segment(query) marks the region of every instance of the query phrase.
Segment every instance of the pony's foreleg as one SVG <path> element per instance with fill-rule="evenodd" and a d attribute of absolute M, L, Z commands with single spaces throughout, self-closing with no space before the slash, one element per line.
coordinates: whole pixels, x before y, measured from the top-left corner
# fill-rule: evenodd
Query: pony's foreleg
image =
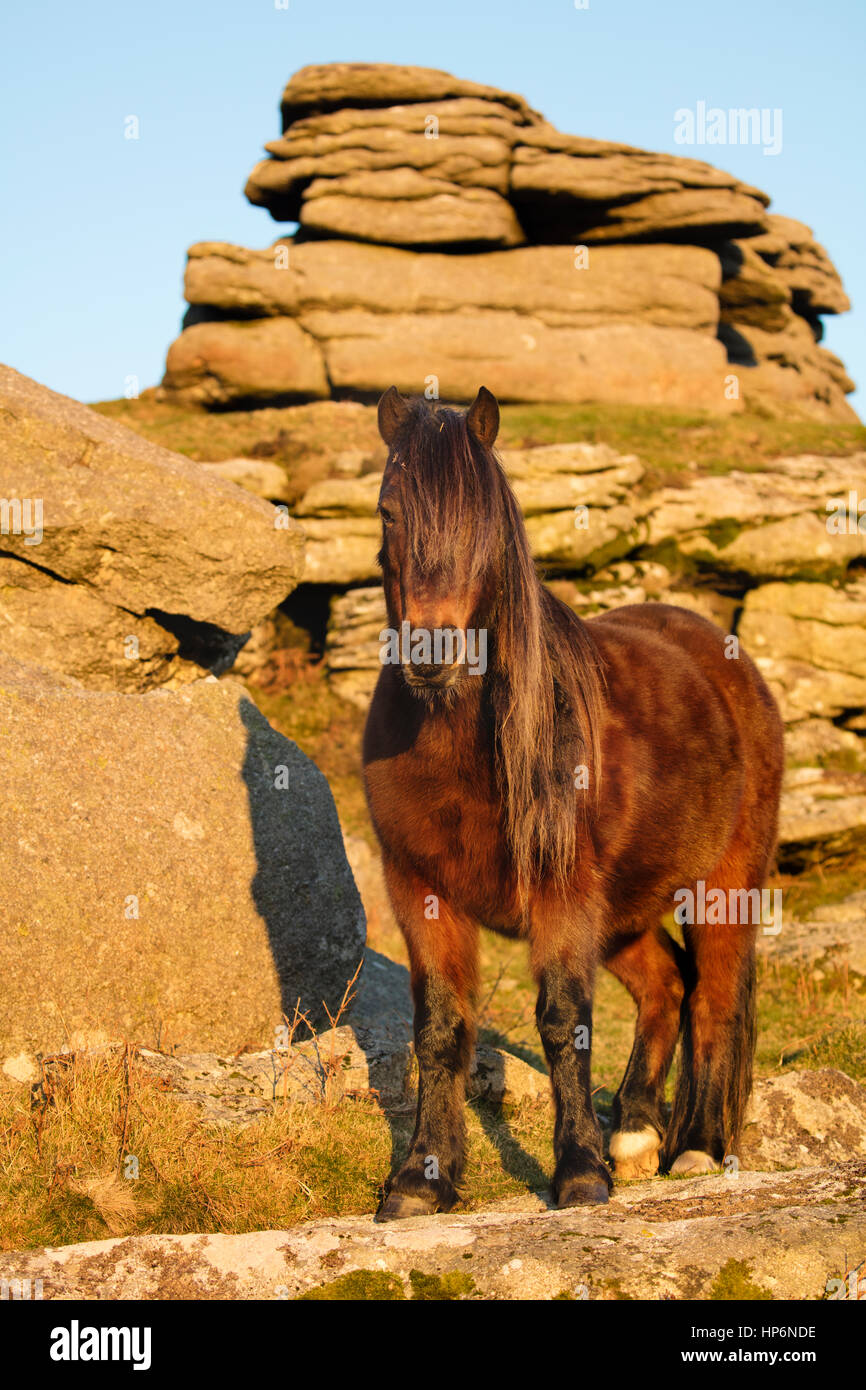
<path fill-rule="evenodd" d="M 385 868 L 390 897 L 409 950 L 414 1008 L 415 1051 L 419 1070 L 418 1104 L 415 1129 L 407 1158 L 388 1185 L 388 1193 L 377 1216 L 379 1221 L 449 1210 L 457 1201 L 465 1147 L 465 1085 L 474 1049 L 478 946 L 478 926 L 450 908 L 417 878 L 401 873 L 386 863 Z"/>
<path fill-rule="evenodd" d="M 626 1071 L 613 1103 L 613 1130 L 609 1151 L 616 1164 L 616 1178 L 625 1180 L 652 1176 L 658 1171 L 660 1150 L 666 1126 L 663 1110 L 665 1083 L 676 1046 L 685 987 L 680 962 L 685 953 L 661 927 L 652 927 L 618 945 L 605 960 L 605 966 L 629 991 L 638 1008 L 634 1042 Z"/>
<path fill-rule="evenodd" d="M 558 1206 L 607 1203 L 613 1182 L 603 1159 L 602 1135 L 592 1103 L 590 1074 L 595 945 L 588 925 L 565 938 L 544 929 L 533 912 L 532 929 L 532 966 L 539 986 L 536 1019 L 550 1073 L 556 1112 L 554 1139 L 555 1167 L 552 1192 Z"/>

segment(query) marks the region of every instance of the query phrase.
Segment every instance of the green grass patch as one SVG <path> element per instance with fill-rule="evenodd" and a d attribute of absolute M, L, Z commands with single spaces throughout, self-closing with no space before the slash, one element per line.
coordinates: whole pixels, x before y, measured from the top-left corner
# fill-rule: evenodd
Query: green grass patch
<path fill-rule="evenodd" d="M 675 483 L 684 470 L 694 467 L 703 473 L 722 474 L 732 470 L 759 471 L 773 458 L 796 454 L 844 455 L 866 447 L 866 428 L 859 425 L 767 417 L 752 413 L 724 415 L 658 407 L 597 404 L 503 405 L 499 446 L 505 448 L 581 441 L 607 444 L 623 454 L 636 454 L 648 469 L 644 487 Z M 283 464 L 301 484 L 305 458 L 312 452 L 331 454 L 358 448 L 368 450 L 375 439 L 375 407 L 358 407 L 330 416 L 309 406 L 216 412 L 157 401 L 151 389 L 135 400 L 122 399 L 95 403 L 94 409 L 127 425 L 157 443 L 197 459 L 218 459 L 254 454 Z"/>
<path fill-rule="evenodd" d="M 714 1301 L 770 1301 L 774 1298 L 772 1292 L 753 1281 L 751 1268 L 747 1262 L 730 1259 L 719 1271 L 709 1293 L 709 1298 Z"/>

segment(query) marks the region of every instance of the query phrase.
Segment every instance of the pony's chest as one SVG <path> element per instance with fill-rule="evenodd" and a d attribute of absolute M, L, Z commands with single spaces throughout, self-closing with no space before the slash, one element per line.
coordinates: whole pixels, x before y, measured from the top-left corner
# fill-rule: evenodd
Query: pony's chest
<path fill-rule="evenodd" d="M 422 745 L 408 754 L 366 768 L 367 792 L 376 828 L 385 853 L 402 863 L 409 863 L 420 877 L 455 899 L 501 898 L 503 880 L 509 873 L 505 857 L 501 802 L 490 772 L 481 763 L 427 755 Z"/>

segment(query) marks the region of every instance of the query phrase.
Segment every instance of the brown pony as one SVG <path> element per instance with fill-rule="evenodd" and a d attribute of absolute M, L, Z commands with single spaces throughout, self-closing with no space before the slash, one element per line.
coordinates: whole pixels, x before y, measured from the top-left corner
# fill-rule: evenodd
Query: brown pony
<path fill-rule="evenodd" d="M 466 413 L 403 399 L 393 386 L 379 400 L 379 430 L 390 449 L 378 505 L 384 531 L 380 559 L 391 632 L 363 738 L 365 784 L 391 901 L 410 955 L 420 1078 L 416 1127 L 408 1156 L 390 1183 L 378 1220 L 450 1209 L 457 1199 L 464 1155 L 464 1092 L 473 1050 L 479 926 L 527 940 L 538 991 L 537 1022 L 550 1071 L 556 1111 L 553 1195 L 559 1206 L 607 1201 L 612 1183 L 591 1098 L 590 1053 L 594 975 L 600 963 L 626 986 L 638 1007 L 634 1045 L 616 1100 L 610 1152 L 619 1178 L 653 1174 L 661 1163 L 675 1174 L 713 1171 L 736 1141 L 749 1095 L 755 1038 L 754 951 L 762 889 L 774 850 L 783 758 L 781 721 L 774 700 L 752 662 L 716 625 L 686 610 L 661 604 L 631 605 L 584 622 L 540 585 L 520 511 L 493 447 L 499 428 L 498 402 L 484 387 Z M 704 900 L 734 905 L 720 917 L 683 908 L 685 950 L 660 925 L 687 889 Z M 682 1054 L 672 1114 L 664 1121 L 664 1082 L 681 1032 Z"/>

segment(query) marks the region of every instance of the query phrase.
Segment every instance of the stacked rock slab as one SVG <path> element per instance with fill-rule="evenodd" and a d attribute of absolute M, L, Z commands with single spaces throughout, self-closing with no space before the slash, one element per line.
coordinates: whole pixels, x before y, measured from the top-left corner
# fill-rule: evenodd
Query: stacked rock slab
<path fill-rule="evenodd" d="M 820 419 L 852 419 L 844 394 L 854 388 L 839 360 L 819 346 L 822 314 L 847 310 L 848 300 L 828 256 L 802 224 L 767 213 L 768 196 L 704 162 L 560 133 L 519 96 L 430 69 L 374 64 L 332 64 L 304 68 L 289 81 L 282 102 L 283 133 L 249 175 L 246 196 L 279 221 L 299 222 L 298 233 L 261 252 L 213 242 L 191 247 L 186 280 L 187 326 L 168 354 L 164 391 L 175 399 L 215 406 L 373 394 L 395 382 L 406 392 L 435 387 L 443 397 L 470 399 L 482 380 L 504 400 L 692 405 L 722 411 L 750 404 Z"/>

